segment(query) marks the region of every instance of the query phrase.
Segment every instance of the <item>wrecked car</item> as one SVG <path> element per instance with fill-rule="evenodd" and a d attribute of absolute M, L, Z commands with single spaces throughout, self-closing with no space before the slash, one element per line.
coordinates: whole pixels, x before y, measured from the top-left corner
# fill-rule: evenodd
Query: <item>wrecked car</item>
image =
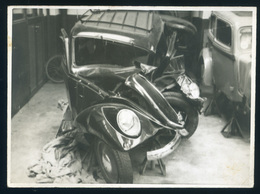
<path fill-rule="evenodd" d="M 170 66 L 183 66 L 182 56 L 174 56 L 178 51 L 175 46 L 177 33 L 176 29 L 189 28 L 186 23 L 177 25 L 176 21 L 182 23 L 180 19 L 170 23 L 162 19 L 159 14 L 152 11 L 100 10 L 88 10 L 75 25 L 69 35 L 62 28 L 62 39 L 64 43 L 64 59 L 63 68 L 69 106 L 65 114 L 69 115 L 69 119 L 74 127 L 86 136 L 95 149 L 96 158 L 106 183 L 133 183 L 133 171 L 129 151 L 145 143 L 152 145 L 146 153 L 146 160 L 160 160 L 173 152 L 178 146 L 182 137 L 187 138 L 193 135 L 198 125 L 198 113 L 203 100 L 199 96 L 199 89 L 193 81 L 184 75 L 184 71 L 176 77 L 176 81 L 165 82 L 159 79 L 161 74 L 172 79 L 172 71 L 165 71 Z M 59 133 L 66 133 L 66 127 L 62 122 Z M 165 143 L 160 142 L 161 136 L 166 136 L 169 140 Z M 164 45 L 164 50 L 160 53 L 157 49 Z M 160 63 L 155 62 L 156 57 Z M 190 102 L 196 103 L 197 107 Z M 167 28 L 168 33 L 164 32 Z"/>

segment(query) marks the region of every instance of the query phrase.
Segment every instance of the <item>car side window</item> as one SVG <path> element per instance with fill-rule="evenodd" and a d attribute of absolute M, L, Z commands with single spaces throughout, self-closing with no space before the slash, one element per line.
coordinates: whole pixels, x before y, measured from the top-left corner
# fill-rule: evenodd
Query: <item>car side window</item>
<path fill-rule="evenodd" d="M 217 25 L 216 38 L 219 42 L 229 47 L 231 47 L 231 31 L 232 33 L 231 28 L 231 26 L 229 24 L 222 20 L 218 19 L 217 21 Z"/>

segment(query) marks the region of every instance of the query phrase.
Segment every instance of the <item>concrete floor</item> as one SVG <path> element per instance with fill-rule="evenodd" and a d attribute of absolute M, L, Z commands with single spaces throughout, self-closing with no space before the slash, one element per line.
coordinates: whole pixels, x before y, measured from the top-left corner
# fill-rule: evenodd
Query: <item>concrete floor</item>
<path fill-rule="evenodd" d="M 166 165 L 167 175 L 162 177 L 158 171 L 147 171 L 144 175 L 140 175 L 136 169 L 134 171 L 134 184 L 162 184 L 163 187 L 172 187 L 176 186 L 181 187 L 203 187 L 207 186 L 212 187 L 248 187 L 253 185 L 253 164 L 250 160 L 254 153 L 250 149 L 250 144 L 238 137 L 224 138 L 220 132 L 225 123 L 222 119 L 217 116 L 210 116 L 206 117 L 201 114 L 198 128 L 194 135 L 188 140 L 182 141 L 177 151 L 173 153 L 164 159 Z M 11 120 L 11 129 L 9 129 L 9 137 L 10 143 L 8 147 L 9 151 L 8 175 L 10 186 L 33 186 L 36 179 L 27 177 L 26 170 L 28 166 L 38 160 L 42 149 L 44 145 L 54 138 L 59 127 L 62 117 L 62 111 L 57 108 L 57 102 L 61 99 L 66 99 L 66 93 L 64 84 L 54 84 L 48 81 L 40 90 Z"/>

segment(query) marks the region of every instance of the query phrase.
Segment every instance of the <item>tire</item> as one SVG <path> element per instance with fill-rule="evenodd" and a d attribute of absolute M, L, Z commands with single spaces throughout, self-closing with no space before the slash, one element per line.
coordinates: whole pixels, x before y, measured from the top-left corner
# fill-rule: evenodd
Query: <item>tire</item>
<path fill-rule="evenodd" d="M 185 136 L 185 138 L 189 138 L 193 135 L 196 130 L 198 126 L 199 117 L 198 115 L 198 111 L 195 110 L 184 98 L 181 93 L 173 92 L 167 92 L 163 94 L 169 103 L 174 109 L 177 113 L 181 113 L 182 116 L 185 122 L 184 128 L 188 131 L 189 135 Z"/>
<path fill-rule="evenodd" d="M 204 83 L 203 82 L 203 78 L 204 70 L 204 60 L 201 58 L 199 61 L 197 71 L 197 76 L 196 74 L 198 82 L 200 84 Z"/>
<path fill-rule="evenodd" d="M 64 82 L 63 77 L 62 69 L 61 65 L 62 61 L 62 55 L 56 55 L 52 57 L 47 61 L 45 68 L 45 71 L 48 78 L 50 80 L 55 83 L 62 83 Z"/>
<path fill-rule="evenodd" d="M 105 142 L 99 139 L 98 139 L 96 143 L 96 156 L 98 164 L 100 167 L 103 177 L 107 183 L 133 183 L 133 173 L 131 161 L 128 152 L 121 152 L 109 147 Z"/>

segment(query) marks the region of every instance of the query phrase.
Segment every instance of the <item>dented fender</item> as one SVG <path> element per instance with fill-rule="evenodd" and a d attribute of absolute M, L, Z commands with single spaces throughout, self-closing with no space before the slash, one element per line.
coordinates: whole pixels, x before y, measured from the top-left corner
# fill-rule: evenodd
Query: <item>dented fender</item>
<path fill-rule="evenodd" d="M 127 151 L 135 147 L 149 138 L 155 135 L 159 130 L 164 127 L 156 123 L 146 115 L 126 105 L 115 103 L 101 103 L 103 104 L 98 104 L 90 107 L 81 112 L 75 120 L 75 122 L 79 124 L 84 132 L 94 135 L 106 142 L 109 145 L 118 150 Z M 138 117 L 140 121 L 141 125 L 141 134 L 137 137 L 130 137 L 126 135 L 121 131 L 117 125 L 116 120 L 116 114 L 122 109 L 129 109 L 133 111 Z"/>
<path fill-rule="evenodd" d="M 199 60 L 199 67 L 201 72 L 201 76 L 203 85 L 208 86 L 213 86 L 213 67 L 212 54 L 210 50 L 210 48 L 203 48 L 201 52 L 200 51 Z"/>

